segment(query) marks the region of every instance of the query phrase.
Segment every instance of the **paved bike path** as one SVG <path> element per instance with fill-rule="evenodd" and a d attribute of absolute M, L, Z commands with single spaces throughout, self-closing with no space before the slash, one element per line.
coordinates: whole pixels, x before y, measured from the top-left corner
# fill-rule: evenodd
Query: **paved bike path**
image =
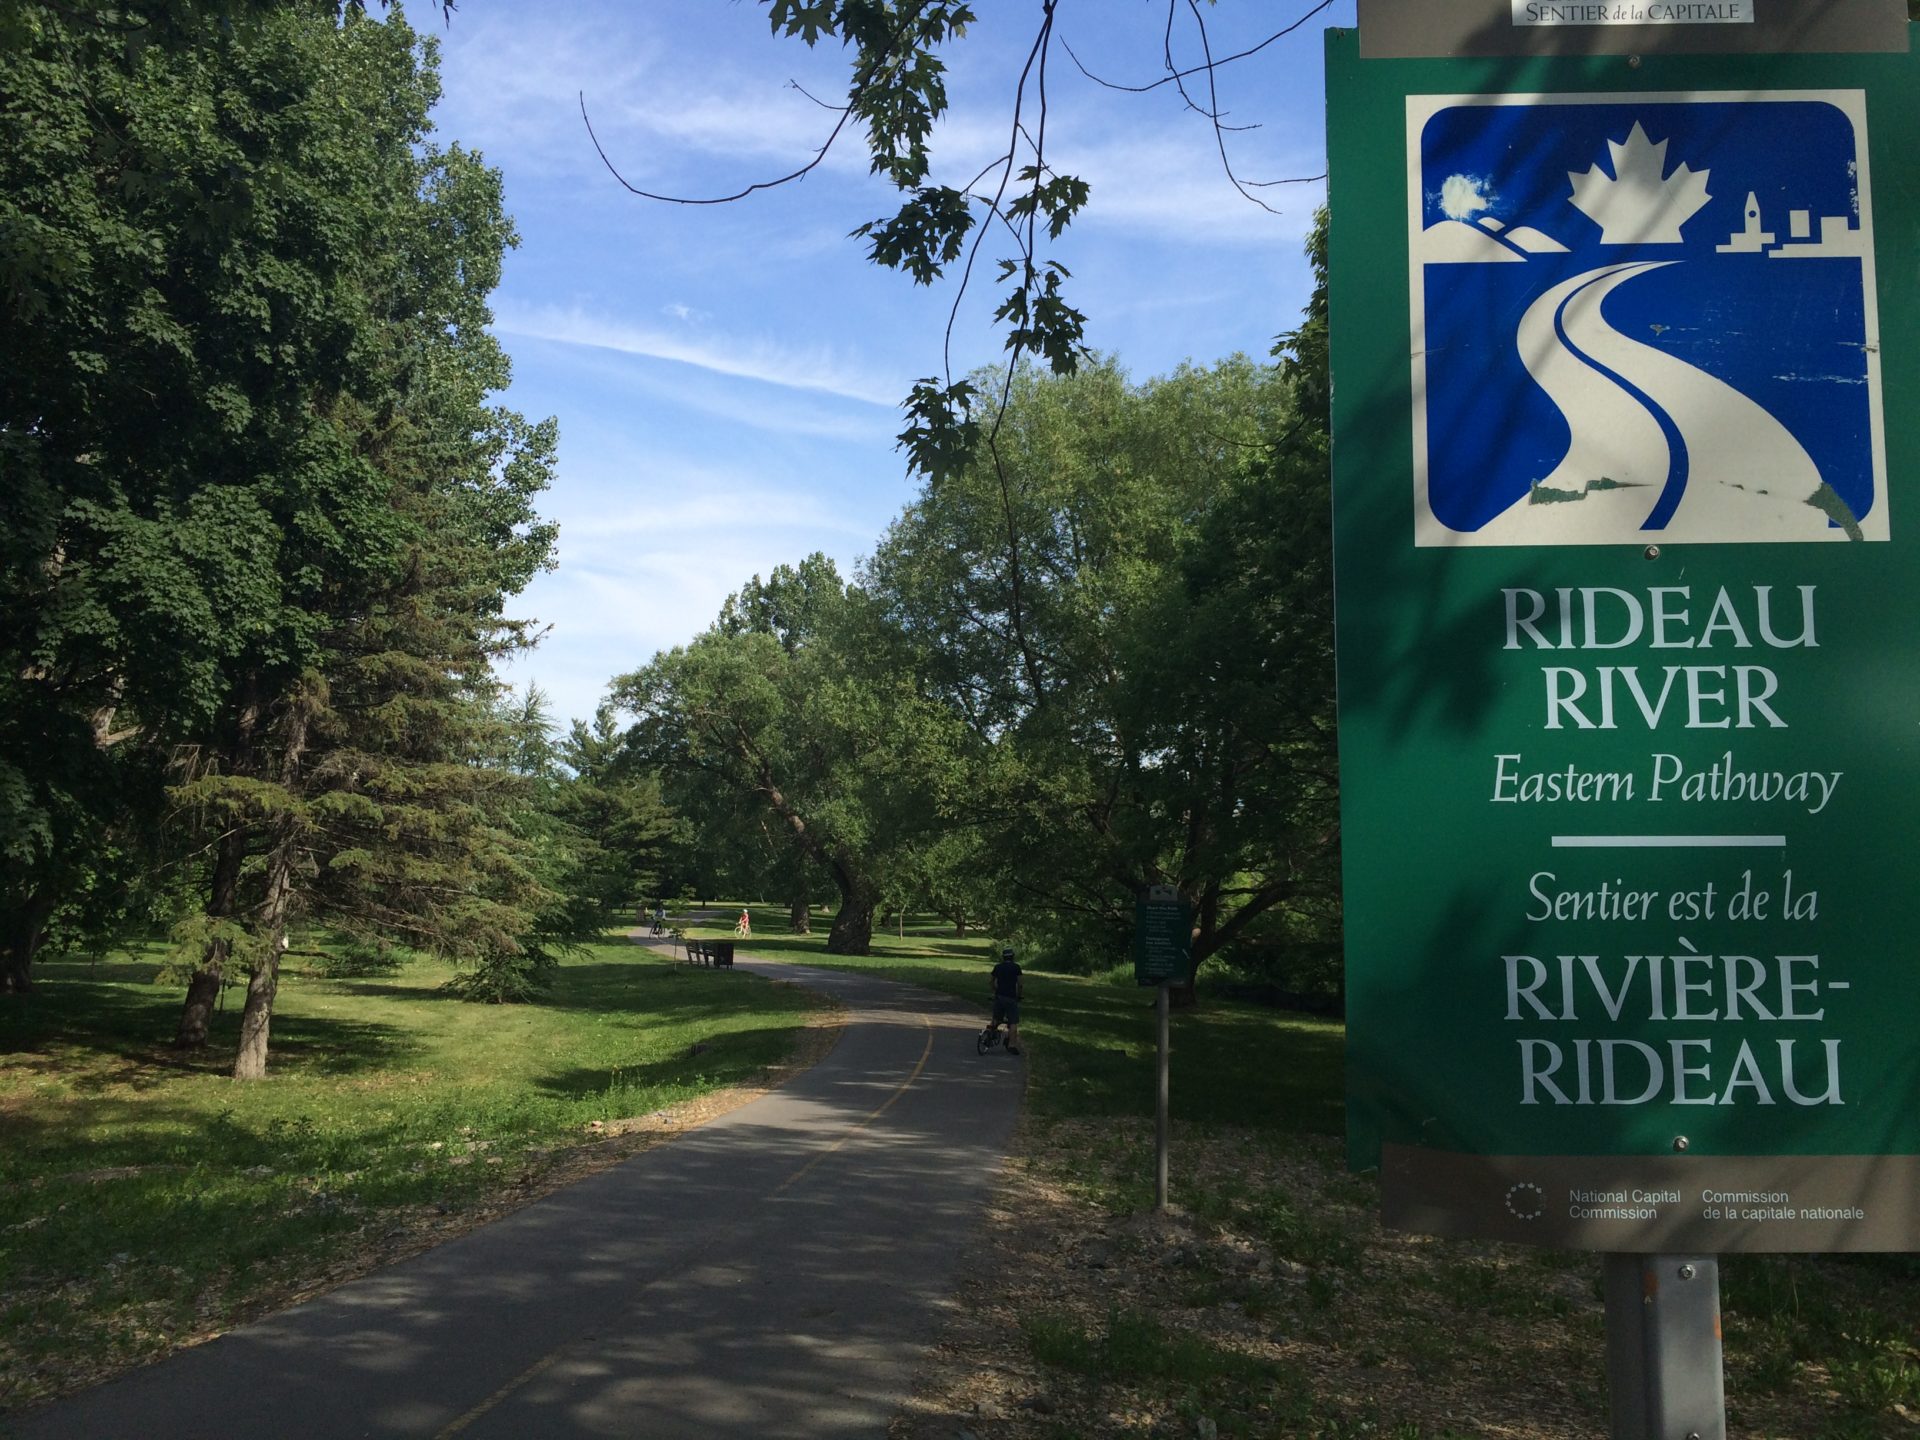
<path fill-rule="evenodd" d="M 943 996 L 852 973 L 744 960 L 739 968 L 833 994 L 847 1007 L 847 1030 L 827 1057 L 779 1090 L 489 1225 L 301 1305 L 16 1422 L 21 1440 L 199 1437 L 268 1433 L 276 1437 L 471 1437 L 646 1437 L 651 1440 L 881 1436 L 935 1330 L 1014 1124 L 1024 1077 L 1020 1059 L 973 1053 L 980 1014 Z"/>

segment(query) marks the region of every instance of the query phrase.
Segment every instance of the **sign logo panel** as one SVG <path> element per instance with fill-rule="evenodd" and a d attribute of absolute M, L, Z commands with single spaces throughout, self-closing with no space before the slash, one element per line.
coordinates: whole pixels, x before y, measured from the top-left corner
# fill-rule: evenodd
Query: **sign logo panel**
<path fill-rule="evenodd" d="M 1865 99 L 1859 90 L 1724 94 L 1416 96 L 1407 98 L 1416 545 L 1472 546 L 1888 540 L 1889 528 Z"/>

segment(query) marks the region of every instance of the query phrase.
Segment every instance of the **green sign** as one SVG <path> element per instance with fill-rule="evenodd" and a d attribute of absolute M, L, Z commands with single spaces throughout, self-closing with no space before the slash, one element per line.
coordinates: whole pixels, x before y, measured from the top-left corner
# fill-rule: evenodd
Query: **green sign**
<path fill-rule="evenodd" d="M 1352 1163 L 1381 1169 L 1387 1221 L 1405 1228 L 1611 1251 L 1920 1250 L 1920 871 L 1920 493 L 1906 480 L 1920 474 L 1920 67 L 1911 53 L 1369 60 L 1351 30 L 1328 37 L 1336 556 Z"/>
<path fill-rule="evenodd" d="M 1149 886 L 1135 901 L 1134 965 L 1137 984 L 1155 986 L 1168 982 L 1185 982 L 1191 970 L 1191 945 L 1192 913 L 1173 886 Z"/>

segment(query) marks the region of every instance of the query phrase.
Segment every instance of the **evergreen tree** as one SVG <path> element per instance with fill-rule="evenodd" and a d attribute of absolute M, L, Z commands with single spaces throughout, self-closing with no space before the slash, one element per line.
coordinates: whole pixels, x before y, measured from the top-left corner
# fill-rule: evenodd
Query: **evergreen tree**
<path fill-rule="evenodd" d="M 601 926 L 626 907 L 662 898 L 676 817 L 663 798 L 660 777 L 633 764 L 623 744 L 611 704 L 600 705 L 591 724 L 574 720 L 557 756 L 566 773 L 555 797 L 555 811 L 577 836 L 574 863 L 562 887 L 586 922 Z"/>
<path fill-rule="evenodd" d="M 172 803 L 200 821 L 207 894 L 179 939 L 194 968 L 178 1039 L 202 1045 L 217 988 L 236 966 L 250 974 L 238 1075 L 263 1073 L 280 945 L 295 914 L 398 935 L 466 959 L 517 954 L 545 898 L 507 818 L 514 781 L 485 762 L 494 723 L 490 661 L 525 638 L 501 607 L 549 559 L 554 534 L 531 509 L 553 466 L 554 432 L 485 403 L 508 376 L 485 309 L 510 232 L 496 176 L 470 154 L 430 142 L 435 56 L 400 17 L 318 3 L 105 9 L 8 3 L 0 26 L 12 44 L 0 134 L 0 271 L 11 323 L 0 379 L 1 734 L 66 759 L 72 794 L 94 794 L 106 738 L 140 746 L 174 764 Z M 57 797 L 0 776 L 0 844 L 45 856 Z M 72 887 L 43 862 L 37 880 Z"/>

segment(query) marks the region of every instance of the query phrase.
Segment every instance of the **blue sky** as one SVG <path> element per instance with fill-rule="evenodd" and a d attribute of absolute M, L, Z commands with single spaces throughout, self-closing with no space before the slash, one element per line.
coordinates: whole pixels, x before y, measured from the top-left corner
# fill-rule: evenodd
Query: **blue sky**
<path fill-rule="evenodd" d="M 869 264 L 848 231 L 898 204 L 849 137 L 804 181 L 728 206 L 676 207 L 633 198 L 604 169 L 580 119 L 581 91 L 608 156 L 636 186 L 674 194 L 719 195 L 797 167 L 819 146 L 834 118 L 816 103 L 845 94 L 846 52 L 773 38 L 759 0 L 461 0 L 449 26 L 418 4 L 416 22 L 441 34 L 445 99 L 436 114 L 440 140 L 474 148 L 501 171 L 521 239 L 494 299 L 496 330 L 515 362 L 508 403 L 532 417 L 559 417 L 560 467 L 542 510 L 561 524 L 558 570 L 535 581 L 517 607 L 551 627 L 541 647 L 509 668 L 508 679 L 547 691 L 558 719 L 589 716 L 610 678 L 695 635 L 749 577 L 822 549 L 849 574 L 915 491 L 896 446 L 900 401 L 915 378 L 938 372 L 952 287 L 923 288 Z M 1142 379 L 1240 351 L 1261 355 L 1297 318 L 1310 284 L 1300 248 L 1321 184 L 1261 190 L 1278 216 L 1249 204 L 1224 179 L 1212 129 L 1169 89 L 1126 95 L 1090 83 L 1056 43 L 1048 78 L 1051 163 L 1091 182 L 1092 202 L 1053 253 L 1075 274 L 1070 298 L 1090 315 L 1089 340 Z M 1324 164 L 1321 29 L 1353 23 L 1353 0 L 1339 0 L 1296 32 L 1219 75 L 1228 124 L 1259 126 L 1227 137 L 1236 172 L 1251 182 L 1321 174 Z M 947 56 L 953 112 L 935 135 L 935 180 L 962 184 L 1005 147 L 1012 88 L 1037 24 L 1038 0 L 977 0 L 978 24 Z M 1143 85 L 1161 74 L 1166 0 L 1061 0 L 1055 32 L 1098 76 Z M 1205 10 L 1216 56 L 1256 44 L 1314 7 L 1314 0 L 1225 0 Z M 989 283 L 963 309 L 953 340 L 955 374 L 998 359 Z M 1174 30 L 1181 63 L 1197 59 L 1190 25 Z"/>

